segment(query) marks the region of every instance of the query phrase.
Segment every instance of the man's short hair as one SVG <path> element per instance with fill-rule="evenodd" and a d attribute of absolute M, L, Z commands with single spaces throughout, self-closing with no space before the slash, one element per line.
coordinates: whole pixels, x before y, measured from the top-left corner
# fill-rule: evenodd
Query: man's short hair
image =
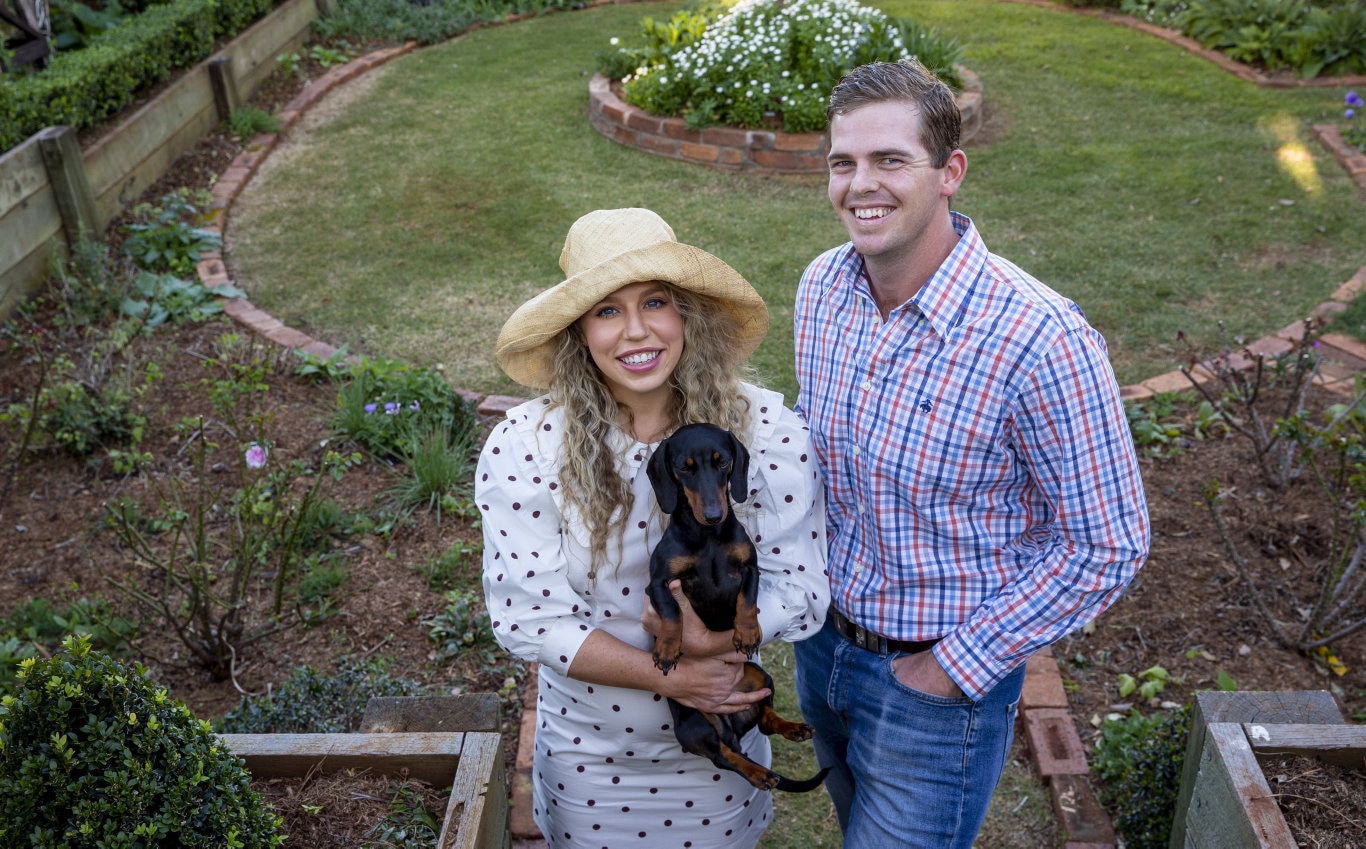
<path fill-rule="evenodd" d="M 921 142 L 932 158 L 934 167 L 943 167 L 952 151 L 959 148 L 961 140 L 961 113 L 952 90 L 914 57 L 894 62 L 874 62 L 857 67 L 848 72 L 832 90 L 827 109 L 827 121 L 867 105 L 892 101 L 906 102 L 922 116 Z"/>

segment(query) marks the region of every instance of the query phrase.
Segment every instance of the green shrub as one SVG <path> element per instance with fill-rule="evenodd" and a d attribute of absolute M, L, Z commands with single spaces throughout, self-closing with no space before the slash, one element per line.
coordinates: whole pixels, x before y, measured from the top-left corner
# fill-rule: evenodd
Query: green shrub
<path fill-rule="evenodd" d="M 66 640 L 66 651 L 51 658 L 23 663 L 18 693 L 0 701 L 0 845 L 134 847 L 240 847 L 244 849 L 281 845 L 278 822 L 251 786 L 245 767 L 188 709 L 150 681 L 145 667 L 126 666 L 91 648 L 87 638 Z"/>
<path fill-rule="evenodd" d="M 448 434 L 448 445 L 471 444 L 479 426 L 473 404 L 458 395 L 441 374 L 435 371 L 381 358 L 367 358 L 346 367 L 331 425 L 334 433 L 352 440 L 377 457 L 398 462 L 422 451 L 424 437 L 433 432 Z"/>
<path fill-rule="evenodd" d="M 218 733 L 354 733 L 359 729 L 368 700 L 373 697 L 412 695 L 420 690 L 419 683 L 390 677 L 387 662 L 378 657 L 344 662 L 335 673 L 327 674 L 308 666 L 297 668 L 286 681 L 264 696 L 245 696 L 236 708 L 214 723 Z"/>
<path fill-rule="evenodd" d="M 1190 724 L 1190 707 L 1184 706 L 1167 713 L 1146 717 L 1135 710 L 1122 719 L 1107 719 L 1102 727 L 1102 736 L 1095 749 L 1092 767 L 1103 782 L 1100 798 L 1114 814 L 1114 824 L 1130 849 L 1166 849 L 1174 817 L 1177 789 L 1180 785 Z"/>

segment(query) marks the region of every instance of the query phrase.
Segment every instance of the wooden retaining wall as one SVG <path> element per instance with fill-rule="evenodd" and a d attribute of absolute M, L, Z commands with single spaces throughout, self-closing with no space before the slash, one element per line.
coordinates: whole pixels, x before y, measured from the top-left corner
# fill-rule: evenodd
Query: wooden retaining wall
<path fill-rule="evenodd" d="M 74 129 L 49 126 L 0 157 L 0 321 L 44 280 L 53 251 L 64 252 L 81 228 L 98 235 L 168 169 L 178 156 L 187 151 L 257 89 L 275 69 L 275 55 L 295 49 L 306 40 L 311 22 L 319 16 L 319 0 L 288 0 L 207 60 L 200 63 L 84 151 L 77 144 Z"/>

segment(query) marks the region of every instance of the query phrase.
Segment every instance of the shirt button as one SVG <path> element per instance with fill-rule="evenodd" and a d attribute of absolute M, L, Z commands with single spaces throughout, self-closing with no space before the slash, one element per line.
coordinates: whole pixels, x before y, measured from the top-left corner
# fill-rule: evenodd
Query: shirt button
<path fill-rule="evenodd" d="M 854 456 L 861 456 L 861 448 L 856 445 L 852 447 L 852 452 Z"/>
<path fill-rule="evenodd" d="M 856 564 L 852 570 L 854 574 L 861 574 L 863 568 L 862 564 Z"/>
<path fill-rule="evenodd" d="M 872 381 L 866 380 L 861 384 L 861 388 L 865 391 L 870 391 L 872 388 Z"/>
<path fill-rule="evenodd" d="M 865 511 L 864 505 L 860 503 L 856 508 L 859 515 L 864 515 Z"/>

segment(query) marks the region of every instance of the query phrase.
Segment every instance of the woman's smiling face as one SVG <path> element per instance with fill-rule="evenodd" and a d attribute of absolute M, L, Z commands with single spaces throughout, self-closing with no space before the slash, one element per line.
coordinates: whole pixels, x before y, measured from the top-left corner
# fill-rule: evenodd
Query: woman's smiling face
<path fill-rule="evenodd" d="M 601 372 L 612 396 L 619 403 L 634 410 L 668 402 L 669 380 L 683 351 L 683 320 L 666 285 L 656 280 L 629 284 L 615 291 L 587 311 L 578 321 L 591 356 Z"/>

